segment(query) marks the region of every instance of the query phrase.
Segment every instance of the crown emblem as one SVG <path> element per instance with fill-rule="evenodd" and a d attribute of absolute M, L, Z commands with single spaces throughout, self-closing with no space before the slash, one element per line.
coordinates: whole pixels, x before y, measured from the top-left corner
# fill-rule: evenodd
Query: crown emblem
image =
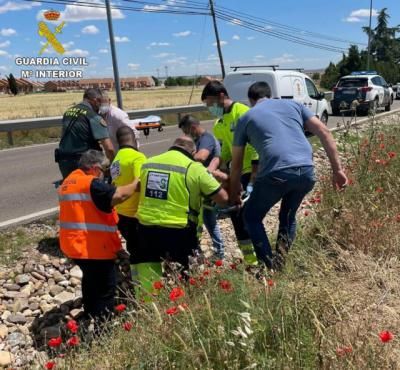
<path fill-rule="evenodd" d="M 55 21 L 59 19 L 60 16 L 60 12 L 55 10 L 48 10 L 43 14 L 46 19 L 47 20 L 51 21 Z"/>

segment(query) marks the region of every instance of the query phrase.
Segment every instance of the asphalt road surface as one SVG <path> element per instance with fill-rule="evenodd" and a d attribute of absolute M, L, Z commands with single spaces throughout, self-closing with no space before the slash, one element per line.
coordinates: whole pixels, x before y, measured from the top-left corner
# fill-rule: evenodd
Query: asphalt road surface
<path fill-rule="evenodd" d="M 54 162 L 54 150 L 58 143 L 56 143 L 9 149 L 0 151 L 0 166 L 2 176 L 0 190 L 0 226 L 4 226 L 5 222 L 11 220 L 25 216 L 35 214 L 52 208 L 57 207 L 57 201 L 56 192 L 52 184 L 53 181 L 60 179 L 58 167 Z M 169 126 L 162 132 L 152 131 L 147 139 L 142 137 L 141 142 L 141 150 L 148 156 L 158 154 L 165 150 L 171 145 L 173 140 L 181 134 L 180 130 L 176 127 Z M 342 121 L 341 117 L 330 116 L 328 123 L 329 128 L 336 127 L 337 123 Z M 208 121 L 203 124 L 207 129 L 211 129 L 212 121 Z M 395 101 L 392 107 L 394 109 L 400 108 L 400 101 Z"/>

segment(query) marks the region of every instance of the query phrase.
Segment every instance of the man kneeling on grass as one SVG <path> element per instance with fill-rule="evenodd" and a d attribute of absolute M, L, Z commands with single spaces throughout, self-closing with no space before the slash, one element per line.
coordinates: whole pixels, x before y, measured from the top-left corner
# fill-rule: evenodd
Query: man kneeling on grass
<path fill-rule="evenodd" d="M 124 252 L 122 248 L 117 226 L 118 218 L 113 206 L 122 202 L 131 197 L 137 188 L 138 180 L 134 181 L 128 185 L 117 187 L 102 182 L 108 161 L 102 152 L 94 150 L 89 150 L 82 155 L 79 162 L 79 168 L 71 173 L 63 182 L 58 191 L 60 210 L 60 232 L 59 236 L 61 249 L 67 257 L 73 259 L 83 272 L 82 283 L 82 296 L 85 315 L 97 319 L 104 318 L 114 311 L 114 299 L 116 287 L 116 272 L 115 259 Z"/>

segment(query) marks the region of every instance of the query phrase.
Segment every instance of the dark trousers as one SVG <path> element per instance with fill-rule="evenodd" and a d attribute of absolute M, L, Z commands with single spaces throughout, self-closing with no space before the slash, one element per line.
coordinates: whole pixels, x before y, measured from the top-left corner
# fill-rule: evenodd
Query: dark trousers
<path fill-rule="evenodd" d="M 133 260 L 133 256 L 135 249 L 135 247 L 138 243 L 139 236 L 138 233 L 138 220 L 135 218 L 122 215 L 118 214 L 119 219 L 118 226 L 119 231 L 126 241 L 127 250 L 130 254 L 130 264 L 134 263 Z"/>
<path fill-rule="evenodd" d="M 138 230 L 139 236 L 139 243 L 133 254 L 133 260 L 135 264 L 153 262 L 157 262 L 165 260 L 169 262 L 177 262 L 182 265 L 185 270 L 189 267 L 189 256 L 193 255 L 199 249 L 199 245 L 197 235 L 197 228 L 195 224 L 191 224 L 187 227 L 181 229 L 147 226 L 139 224 Z"/>
<path fill-rule="evenodd" d="M 243 215 L 243 208 L 241 208 L 239 212 L 235 212 L 231 214 L 230 215 L 231 220 L 234 228 L 235 235 L 238 241 L 245 241 L 250 239 L 250 237 L 245 227 L 245 225 Z M 250 180 L 251 175 L 250 173 L 246 173 L 241 176 L 241 182 L 243 189 L 247 189 L 246 188 Z"/>
<path fill-rule="evenodd" d="M 82 297 L 85 314 L 93 317 L 94 318 L 105 318 L 113 312 L 115 303 L 114 300 L 116 289 L 116 269 L 114 260 L 85 260 L 74 260 L 76 264 L 80 267 L 83 273 L 82 282 Z"/>
<path fill-rule="evenodd" d="M 78 168 L 79 159 L 71 159 L 65 160 L 63 159 L 58 162 L 59 169 L 62 175 L 63 179 L 64 179 L 72 172 Z"/>

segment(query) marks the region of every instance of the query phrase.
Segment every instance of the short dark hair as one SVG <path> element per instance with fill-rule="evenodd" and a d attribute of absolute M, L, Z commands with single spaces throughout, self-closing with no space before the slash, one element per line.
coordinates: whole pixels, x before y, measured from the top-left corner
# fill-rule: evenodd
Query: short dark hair
<path fill-rule="evenodd" d="M 117 129 L 116 134 L 116 138 L 119 146 L 125 145 L 129 145 L 130 144 L 136 148 L 137 148 L 137 142 L 134 130 L 131 127 L 127 126 L 122 126 Z"/>
<path fill-rule="evenodd" d="M 211 96 L 214 97 L 218 97 L 222 92 L 226 97 L 230 98 L 229 97 L 228 93 L 225 87 L 220 81 L 215 80 L 207 83 L 204 88 L 201 96 L 201 100 L 204 101 L 207 97 Z"/>
<path fill-rule="evenodd" d="M 178 126 L 180 129 L 185 126 L 188 126 L 194 124 L 199 124 L 199 120 L 194 117 L 195 116 L 190 115 L 186 115 L 179 121 Z"/>
<path fill-rule="evenodd" d="M 97 88 L 89 88 L 84 91 L 83 99 L 101 99 L 103 96 L 101 89 Z"/>
<path fill-rule="evenodd" d="M 263 81 L 253 83 L 249 88 L 248 93 L 248 98 L 253 100 L 256 101 L 263 98 L 271 98 L 271 89 L 268 83 L 267 83 Z"/>

